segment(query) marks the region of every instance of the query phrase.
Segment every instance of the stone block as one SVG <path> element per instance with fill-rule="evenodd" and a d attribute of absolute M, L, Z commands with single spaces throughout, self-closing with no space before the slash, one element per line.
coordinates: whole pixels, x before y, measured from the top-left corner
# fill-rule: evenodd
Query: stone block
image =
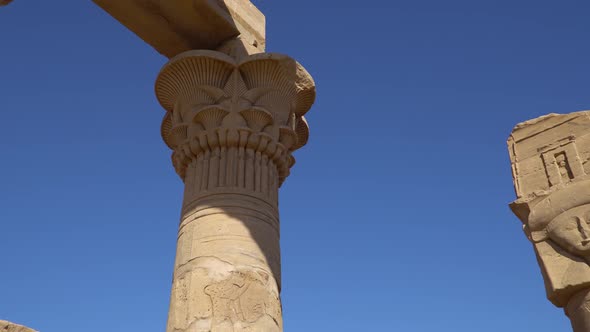
<path fill-rule="evenodd" d="M 164 1 L 152 0 L 92 0 L 117 20 L 166 57 L 171 58 L 185 51 L 197 49 L 207 49 L 214 50 L 222 47 L 224 43 L 236 38 L 240 39 L 249 54 L 263 52 L 265 48 L 265 16 L 248 0 L 168 0 Z"/>

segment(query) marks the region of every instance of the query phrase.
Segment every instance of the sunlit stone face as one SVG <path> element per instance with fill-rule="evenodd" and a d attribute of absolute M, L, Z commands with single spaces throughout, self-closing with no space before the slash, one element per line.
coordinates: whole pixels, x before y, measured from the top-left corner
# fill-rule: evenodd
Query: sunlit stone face
<path fill-rule="evenodd" d="M 581 256 L 590 256 L 590 205 L 584 205 L 569 210 L 556 217 L 547 227 L 548 237 L 564 249 L 568 250 L 570 253 Z"/>

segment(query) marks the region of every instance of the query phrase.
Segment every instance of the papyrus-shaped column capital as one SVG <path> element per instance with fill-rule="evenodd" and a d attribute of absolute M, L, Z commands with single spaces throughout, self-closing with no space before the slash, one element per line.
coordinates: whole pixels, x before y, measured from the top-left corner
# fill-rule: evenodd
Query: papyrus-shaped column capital
<path fill-rule="evenodd" d="M 162 136 L 167 145 L 174 150 L 173 160 L 176 171 L 184 180 L 189 163 L 201 156 L 219 148 L 226 149 L 250 150 L 271 161 L 277 167 L 279 184 L 285 180 L 294 161 L 291 153 L 306 144 L 309 134 L 309 128 L 304 116 L 311 107 L 315 99 L 315 83 L 307 71 L 296 61 L 285 55 L 264 53 L 252 55 L 238 61 L 222 53 L 213 51 L 188 51 L 174 58 L 162 69 L 156 83 L 156 96 L 167 112 L 162 125 Z M 231 185 L 245 186 L 246 175 L 243 181 L 209 178 L 209 182 L 217 181 L 207 187 Z M 236 170 L 219 170 L 224 174 L 234 174 Z"/>

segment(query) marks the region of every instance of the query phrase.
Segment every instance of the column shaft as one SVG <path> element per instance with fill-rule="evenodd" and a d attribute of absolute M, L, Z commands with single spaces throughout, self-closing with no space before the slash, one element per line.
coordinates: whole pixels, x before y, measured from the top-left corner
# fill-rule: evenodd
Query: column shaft
<path fill-rule="evenodd" d="M 280 266 L 279 231 L 278 213 L 276 207 L 259 197 L 242 193 L 213 193 L 189 202 L 184 208 L 179 231 L 170 310 L 168 331 L 240 331 L 254 328 L 258 331 L 282 331 L 281 305 L 279 298 Z"/>

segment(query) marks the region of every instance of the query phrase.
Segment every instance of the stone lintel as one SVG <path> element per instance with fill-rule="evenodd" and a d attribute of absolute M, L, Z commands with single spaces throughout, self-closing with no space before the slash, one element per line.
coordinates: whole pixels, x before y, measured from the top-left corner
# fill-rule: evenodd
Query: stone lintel
<path fill-rule="evenodd" d="M 248 0 L 167 0 L 163 1 L 155 0 L 92 0 L 98 5 L 125 26 L 132 31 L 166 57 L 171 58 L 185 51 L 196 49 L 217 49 L 227 42 L 238 37 L 249 53 L 263 52 L 265 48 L 265 16 Z"/>

